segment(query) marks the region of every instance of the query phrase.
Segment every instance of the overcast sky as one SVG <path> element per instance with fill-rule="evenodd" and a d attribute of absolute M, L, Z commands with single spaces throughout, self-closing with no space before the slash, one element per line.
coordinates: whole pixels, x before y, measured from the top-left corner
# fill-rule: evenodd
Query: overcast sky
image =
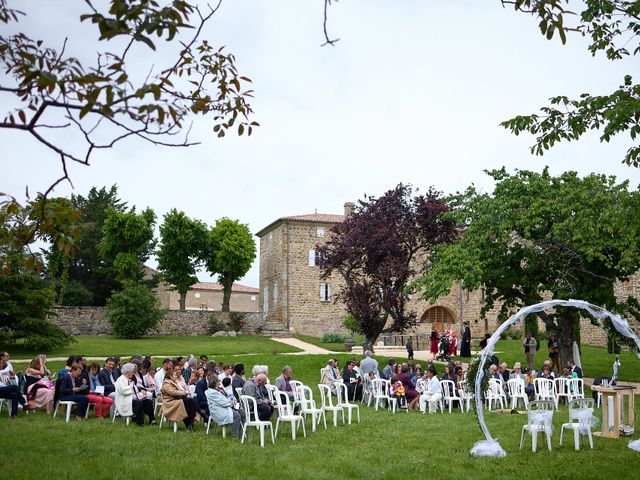
<path fill-rule="evenodd" d="M 90 167 L 74 166 L 70 171 L 77 193 L 85 195 L 91 187 L 117 185 L 120 197 L 139 208 L 152 207 L 159 218 L 174 207 L 209 224 L 223 216 L 241 220 L 255 233 L 278 217 L 309 213 L 342 213 L 344 202 L 382 193 L 403 181 L 425 190 L 430 185 L 450 194 L 473 183 L 488 191 L 493 186 L 482 170 L 496 168 L 542 170 L 548 164 L 553 174 L 568 170 L 605 173 L 629 180 L 635 189 L 640 182 L 640 171 L 620 164 L 630 141 L 626 136 L 601 145 L 594 134 L 579 143 L 560 145 L 540 159 L 529 154 L 532 136 L 514 137 L 498 124 L 517 114 L 532 113 L 553 95 L 606 94 L 621 84 L 625 73 L 638 75 L 638 67 L 630 61 L 613 63 L 591 56 L 582 37 L 570 36 L 567 46 L 541 37 L 535 19 L 501 7 L 499 0 L 394 0 L 343 0 L 330 8 L 329 28 L 332 35 L 342 39 L 333 47 L 321 47 L 323 0 L 231 0 L 224 3 L 203 37 L 235 54 L 239 72 L 253 79 L 255 120 L 262 124 L 250 138 L 230 136 L 218 140 L 211 132 L 211 122 L 199 117 L 192 136 L 203 144 L 183 150 L 156 147 L 133 140 L 95 155 Z M 0 158 L 2 170 L 0 189 L 23 199 L 26 185 L 33 192 L 46 188 L 60 173 L 57 158 L 21 132 L 0 130 Z M 96 34 L 90 26 L 77 26 L 79 1 L 38 1 L 38 13 L 22 23 L 37 37 L 60 44 L 68 34 L 75 55 L 94 55 Z M 258 287 L 258 259 L 241 283 Z M 66 184 L 55 190 L 56 195 L 69 195 L 72 189 Z M 9 105 L 0 95 L 3 111 Z M 199 279 L 210 280 L 204 272 Z"/>

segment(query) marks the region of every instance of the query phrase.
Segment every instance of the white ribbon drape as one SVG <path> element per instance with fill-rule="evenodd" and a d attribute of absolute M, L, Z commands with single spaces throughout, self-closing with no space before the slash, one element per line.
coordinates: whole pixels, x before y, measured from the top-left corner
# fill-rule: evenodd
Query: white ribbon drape
<path fill-rule="evenodd" d="M 501 334 L 511 326 L 517 323 L 528 315 L 556 307 L 572 307 L 585 310 L 601 323 L 608 317 L 615 328 L 620 334 L 633 340 L 639 349 L 638 355 L 640 359 L 640 339 L 630 327 L 627 321 L 619 316 L 602 308 L 584 301 L 571 299 L 569 300 L 552 300 L 525 307 L 520 310 L 501 325 L 487 341 L 487 345 L 481 353 L 478 369 L 475 381 L 476 409 L 479 423 L 485 439 L 476 443 L 471 450 L 472 455 L 502 457 L 506 456 L 506 452 L 492 436 L 485 422 L 482 398 L 482 381 L 485 374 L 485 365 L 487 358 L 491 356 L 495 345 L 500 338 Z"/>

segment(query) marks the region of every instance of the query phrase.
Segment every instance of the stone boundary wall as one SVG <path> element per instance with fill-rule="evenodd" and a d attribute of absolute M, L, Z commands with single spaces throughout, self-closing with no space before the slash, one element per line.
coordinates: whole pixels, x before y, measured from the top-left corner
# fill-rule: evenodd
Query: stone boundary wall
<path fill-rule="evenodd" d="M 49 320 L 70 335 L 109 335 L 113 333 L 111 325 L 105 318 L 105 307 L 55 307 L 54 311 L 56 315 L 49 318 Z M 149 336 L 190 335 L 210 335 L 209 324 L 211 318 L 215 318 L 228 326 L 230 313 L 217 311 L 183 311 L 169 310 L 158 328 L 149 332 Z M 248 334 L 256 334 L 261 332 L 264 321 L 261 312 L 242 312 L 244 316 L 244 325 L 241 333 Z"/>

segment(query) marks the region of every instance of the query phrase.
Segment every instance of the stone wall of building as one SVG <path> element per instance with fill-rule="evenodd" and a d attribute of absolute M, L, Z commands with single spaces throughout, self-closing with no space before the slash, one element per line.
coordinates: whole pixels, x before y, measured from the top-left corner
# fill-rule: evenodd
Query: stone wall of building
<path fill-rule="evenodd" d="M 111 325 L 105 318 L 105 312 L 104 307 L 58 307 L 54 309 L 56 316 L 48 319 L 71 335 L 109 335 L 113 333 Z M 210 335 L 210 320 L 214 318 L 225 324 L 229 324 L 229 313 L 225 312 L 189 311 L 182 311 L 170 310 L 167 314 L 158 328 L 150 332 L 150 336 L 185 335 Z M 243 312 L 244 325 L 241 333 L 252 334 L 258 333 L 262 329 L 263 319 L 260 312 Z"/>

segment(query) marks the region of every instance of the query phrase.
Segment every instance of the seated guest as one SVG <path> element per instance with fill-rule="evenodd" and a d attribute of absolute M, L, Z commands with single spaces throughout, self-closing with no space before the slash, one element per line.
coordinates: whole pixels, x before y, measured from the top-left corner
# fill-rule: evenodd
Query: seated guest
<path fill-rule="evenodd" d="M 46 413 L 51 413 L 51 405 L 53 401 L 55 392 L 54 384 L 49 380 L 45 366 L 45 361 L 41 355 L 30 362 L 29 366 L 25 371 L 27 398 L 29 407 L 36 408 L 45 407 Z"/>
<path fill-rule="evenodd" d="M 133 380 L 136 368 L 133 363 L 126 363 L 121 368 L 121 375 L 116 381 L 115 387 L 116 395 L 115 404 L 119 414 L 124 417 L 129 416 L 133 416 L 137 426 L 144 426 L 144 416 L 146 412 L 149 415 L 150 423 L 155 423 L 153 408 L 153 402 L 147 398 L 146 390 L 140 390 Z"/>
<path fill-rule="evenodd" d="M 30 408 L 24 398 L 21 394 L 18 385 L 12 382 L 16 380 L 16 376 L 12 366 L 9 360 L 9 352 L 2 352 L 0 355 L 0 398 L 6 399 L 11 402 L 10 413 L 10 418 L 16 418 L 19 405 L 23 406 L 23 410 L 29 410 Z"/>
<path fill-rule="evenodd" d="M 238 403 L 233 395 L 229 395 L 219 383 L 219 379 L 214 375 L 210 375 L 209 380 L 210 387 L 205 393 L 208 404 L 208 410 L 213 421 L 218 425 L 232 425 L 232 434 L 233 438 L 239 438 L 242 425 L 245 419 L 245 413 Z M 225 377 L 225 380 L 230 382 L 229 377 Z"/>
<path fill-rule="evenodd" d="M 535 392 L 533 381 L 533 377 L 521 371 L 521 362 L 516 362 L 513 367 L 513 370 L 510 375 L 510 379 L 520 379 L 524 381 L 525 387 L 525 392 L 529 398 L 529 399 L 533 399 Z"/>
<path fill-rule="evenodd" d="M 383 369 L 381 376 L 382 379 L 390 380 L 394 373 L 395 360 L 392 357 L 388 362 L 387 366 Z"/>
<path fill-rule="evenodd" d="M 231 384 L 234 396 L 238 402 L 240 400 L 237 392 L 237 388 L 243 389 L 245 383 L 244 374 L 244 364 L 239 363 L 234 366 L 234 374 L 232 378 L 232 384 Z"/>
<path fill-rule="evenodd" d="M 185 383 L 189 383 L 191 378 L 192 373 L 196 367 L 196 363 L 197 363 L 196 359 L 192 356 L 190 354 L 189 358 L 185 364 L 184 368 L 182 372 L 182 376 L 185 382 Z"/>
<path fill-rule="evenodd" d="M 71 367 L 69 374 L 63 377 L 60 389 L 60 401 L 72 401 L 77 403 L 76 418 L 77 421 L 82 421 L 86 414 L 89 402 L 86 394 L 89 390 L 89 385 L 76 385 L 76 379 L 82 374 L 82 368 L 80 364 L 74 362 Z M 86 391 L 86 393 L 82 395 L 81 391 Z"/>
<path fill-rule="evenodd" d="M 195 388 L 195 398 L 198 405 L 202 413 L 205 420 L 208 420 L 210 413 L 208 406 L 208 400 L 207 402 L 206 392 L 210 387 L 209 381 L 205 375 L 197 381 Z M 204 369 L 198 367 L 198 370 L 204 372 Z"/>
<path fill-rule="evenodd" d="M 499 365 L 498 370 L 498 374 L 500 375 L 506 385 L 506 383 L 510 377 L 510 373 L 507 368 L 508 367 L 507 363 L 504 363 L 504 362 Z"/>
<path fill-rule="evenodd" d="M 173 362 L 171 358 L 165 358 L 160 369 L 158 369 L 154 377 L 154 383 L 156 387 L 156 395 L 160 394 L 161 390 L 165 377 L 168 373 L 168 372 L 172 370 L 173 366 Z"/>
<path fill-rule="evenodd" d="M 442 399 L 442 395 L 440 383 L 437 377 L 435 368 L 429 368 L 426 372 L 427 381 L 426 379 L 423 393 L 419 396 L 419 406 L 420 412 L 425 413 L 427 402 L 429 406 L 429 414 L 433 413 L 437 411 L 438 403 Z"/>
<path fill-rule="evenodd" d="M 414 386 L 415 387 L 419 379 L 422 378 L 423 374 L 422 368 L 420 364 L 416 365 L 414 371 L 414 375 L 411 379 L 411 381 Z"/>
<path fill-rule="evenodd" d="M 98 374 L 98 379 L 101 384 L 105 388 L 104 395 L 115 399 L 115 383 L 117 376 L 114 371 L 115 367 L 115 361 L 113 357 L 108 357 L 105 361 L 104 367 Z"/>
<path fill-rule="evenodd" d="M 409 377 L 409 365 L 403 365 L 400 374 L 397 375 L 396 379 L 401 382 L 404 388 L 404 394 L 410 410 L 414 408 L 420 396 L 420 394 L 416 390 Z"/>
<path fill-rule="evenodd" d="M 330 387 L 332 392 L 334 393 L 336 392 L 334 384 L 337 382 L 342 382 L 342 379 L 336 369 L 336 361 L 333 359 L 329 359 L 325 368 L 321 372 L 321 376 L 320 383 L 326 385 Z"/>
<path fill-rule="evenodd" d="M 95 404 L 96 417 L 100 418 L 104 417 L 108 417 L 108 412 L 113 403 L 113 398 L 106 396 L 102 393 L 97 393 L 96 388 L 101 386 L 97 377 L 100 368 L 97 362 L 92 362 L 87 373 L 83 374 L 79 377 L 88 380 L 89 388 L 89 392 L 87 396 L 90 404 Z"/>
<path fill-rule="evenodd" d="M 456 378 L 454 374 L 450 365 L 445 365 L 444 368 L 444 372 L 441 378 L 441 380 L 446 380 L 453 381 L 455 384 Z"/>
<path fill-rule="evenodd" d="M 267 381 L 267 376 L 261 373 L 245 382 L 242 392 L 243 395 L 251 396 L 256 399 L 259 420 L 265 421 L 269 421 L 274 411 L 274 408 L 269 398 L 268 392 L 265 386 Z M 252 414 L 252 411 L 247 413 Z"/>
<path fill-rule="evenodd" d="M 362 380 L 355 370 L 355 360 L 348 360 L 343 371 L 343 381 L 347 387 L 348 399 L 350 400 L 357 401 L 362 400 L 363 389 Z M 410 384 L 408 376 L 406 381 Z"/>
<path fill-rule="evenodd" d="M 292 379 L 291 375 L 292 373 L 292 368 L 289 366 L 285 366 L 283 369 L 282 374 L 276 378 L 275 383 L 276 388 L 281 391 L 286 392 L 291 402 L 294 398 L 294 394 L 293 389 L 290 383 Z"/>
<path fill-rule="evenodd" d="M 503 379 L 502 378 L 498 373 L 498 367 L 494 364 L 490 364 L 488 371 L 488 377 L 489 379 L 493 378 L 499 380 Z"/>
<path fill-rule="evenodd" d="M 168 421 L 176 422 L 183 421 L 186 427 L 189 431 L 193 432 L 193 425 L 197 410 L 197 405 L 195 400 L 189 396 L 188 392 L 183 389 L 179 386 L 179 380 L 182 380 L 180 366 L 177 364 L 165 378 L 161 390 L 163 397 L 162 412 Z"/>
<path fill-rule="evenodd" d="M 542 371 L 538 377 L 538 378 L 542 378 L 554 380 L 555 379 L 555 375 L 552 370 L 552 368 L 550 364 L 544 364 L 542 370 Z"/>
<path fill-rule="evenodd" d="M 146 368 L 146 372 L 144 376 L 144 383 L 147 387 L 150 392 L 152 392 L 154 397 L 156 396 L 157 388 L 155 382 L 156 368 L 152 365 L 149 364 Z M 143 362 L 143 366 L 148 361 L 145 360 L 145 362 Z"/>
<path fill-rule="evenodd" d="M 207 368 L 208 359 L 207 355 L 203 355 L 205 354 L 199 356 L 199 362 L 198 366 L 204 368 L 206 372 Z"/>
<path fill-rule="evenodd" d="M 221 376 L 219 376 L 219 382 L 222 382 L 223 379 L 228 377 L 228 379 L 232 377 L 234 372 L 233 367 L 233 365 L 229 364 L 224 364 L 222 368 L 222 372 L 223 372 Z"/>
<path fill-rule="evenodd" d="M 583 378 L 583 372 L 581 368 L 574 363 L 576 362 L 572 359 L 569 359 L 568 362 L 569 367 L 571 368 L 572 372 L 576 373 L 578 379 L 579 378 Z"/>

